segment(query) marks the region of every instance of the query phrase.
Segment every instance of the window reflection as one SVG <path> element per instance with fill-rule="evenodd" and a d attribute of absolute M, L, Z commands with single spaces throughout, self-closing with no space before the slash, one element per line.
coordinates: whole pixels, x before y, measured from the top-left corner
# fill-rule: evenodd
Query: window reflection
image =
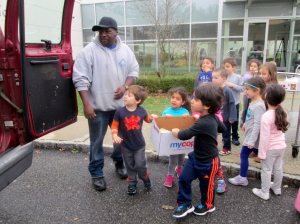
<path fill-rule="evenodd" d="M 201 60 L 205 57 L 210 57 L 214 59 L 215 61 L 216 57 L 216 54 L 217 44 L 216 40 L 209 40 L 207 41 L 192 41 L 191 52 L 191 71 L 197 71 L 199 70 L 199 66 L 200 60 Z"/>
<path fill-rule="evenodd" d="M 127 40 L 148 40 L 155 39 L 156 37 L 155 28 L 152 26 L 139 26 L 135 27 L 127 27 L 126 30 L 126 35 Z"/>
<path fill-rule="evenodd" d="M 236 59 L 237 65 L 236 72 L 239 73 L 241 72 L 242 55 L 243 51 L 243 38 L 223 38 L 222 41 L 222 52 L 221 65 L 222 63 L 222 62 L 225 58 L 232 57 Z"/>
<path fill-rule="evenodd" d="M 99 22 L 102 17 L 106 16 L 114 18 L 117 22 L 119 27 L 124 25 L 124 6 L 123 2 L 113 2 L 111 3 L 101 3 L 95 4 L 96 18 L 97 23 Z"/>
<path fill-rule="evenodd" d="M 192 5 L 192 22 L 199 22 L 214 21 L 218 21 L 218 10 L 219 0 L 193 0 Z"/>
<path fill-rule="evenodd" d="M 155 49 L 156 43 L 154 42 L 136 42 L 134 43 L 128 43 L 128 45 L 133 51 L 136 57 L 140 67 L 140 71 L 143 72 L 155 71 L 156 69 L 156 59 L 155 61 L 156 53 L 156 47 Z"/>
<path fill-rule="evenodd" d="M 204 24 L 192 24 L 192 38 L 217 38 L 217 23 L 206 23 Z"/>

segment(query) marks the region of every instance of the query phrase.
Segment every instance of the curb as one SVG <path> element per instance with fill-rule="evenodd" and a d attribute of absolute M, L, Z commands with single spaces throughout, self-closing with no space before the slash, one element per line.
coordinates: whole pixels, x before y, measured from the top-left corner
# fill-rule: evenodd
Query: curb
<path fill-rule="evenodd" d="M 68 141 L 41 140 L 34 140 L 33 145 L 34 149 L 46 149 L 50 150 L 69 151 L 75 153 L 89 153 L 89 144 L 80 142 Z M 289 187 L 293 187 L 300 188 L 300 176 L 283 173 L 283 185 L 288 185 Z M 234 175 L 238 175 L 239 173 L 240 166 L 237 164 L 225 162 L 221 162 L 224 172 L 230 176 Z M 168 163 L 168 157 L 159 157 L 157 154 L 150 150 L 146 150 L 147 159 L 155 162 L 159 162 Z M 248 173 L 248 177 L 260 180 L 260 169 L 253 167 L 249 166 Z M 104 152 L 106 156 L 111 154 L 113 147 L 111 145 L 103 144 Z"/>

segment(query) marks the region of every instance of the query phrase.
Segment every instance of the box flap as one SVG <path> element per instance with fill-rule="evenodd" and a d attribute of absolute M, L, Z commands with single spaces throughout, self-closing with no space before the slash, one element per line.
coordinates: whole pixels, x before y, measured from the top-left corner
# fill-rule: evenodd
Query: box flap
<path fill-rule="evenodd" d="M 159 128 L 163 128 L 170 131 L 174 128 L 179 128 L 180 130 L 189 128 L 190 127 L 195 123 L 195 121 L 194 117 L 190 116 L 174 117 L 167 117 L 163 116 L 165 117 L 159 117 L 154 120 Z"/>

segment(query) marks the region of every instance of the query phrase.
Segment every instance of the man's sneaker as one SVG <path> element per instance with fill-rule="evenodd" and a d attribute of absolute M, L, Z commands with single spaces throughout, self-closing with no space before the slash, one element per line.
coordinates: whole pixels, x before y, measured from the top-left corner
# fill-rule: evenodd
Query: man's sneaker
<path fill-rule="evenodd" d="M 252 190 L 253 194 L 254 194 L 264 200 L 269 200 L 269 193 L 265 193 L 261 191 L 263 190 L 257 188 L 253 188 Z"/>
<path fill-rule="evenodd" d="M 219 155 L 225 156 L 231 154 L 231 150 L 230 150 L 223 148 L 219 153 Z"/>
<path fill-rule="evenodd" d="M 173 186 L 173 182 L 174 176 L 170 175 L 167 175 L 164 183 L 164 186 L 170 188 Z"/>
<path fill-rule="evenodd" d="M 128 177 L 127 172 L 124 166 L 123 161 L 116 161 L 115 164 L 116 172 L 121 179 L 126 179 Z"/>
<path fill-rule="evenodd" d="M 240 145 L 240 141 L 237 139 L 232 139 L 232 144 L 237 145 L 235 146 L 239 146 Z"/>
<path fill-rule="evenodd" d="M 127 194 L 130 195 L 135 195 L 137 192 L 137 187 L 134 185 L 129 185 L 128 188 Z"/>
<path fill-rule="evenodd" d="M 182 166 L 177 166 L 175 167 L 175 171 L 177 175 L 178 178 L 181 174 L 183 169 Z"/>
<path fill-rule="evenodd" d="M 274 189 L 273 184 L 273 182 L 271 182 L 271 188 L 270 186 L 271 192 L 273 192 L 276 196 L 280 196 L 281 194 L 281 189 L 280 188 L 278 189 Z"/>
<path fill-rule="evenodd" d="M 239 175 L 233 178 L 229 178 L 228 181 L 230 183 L 234 185 L 246 186 L 248 185 L 248 181 L 246 177 L 243 177 Z"/>
<path fill-rule="evenodd" d="M 150 179 L 148 177 L 148 179 L 144 181 L 144 187 L 146 191 L 150 191 L 152 187 Z"/>
<path fill-rule="evenodd" d="M 217 179 L 217 188 L 216 192 L 220 194 L 225 192 L 226 190 L 226 184 L 224 180 L 223 179 L 219 179 L 218 181 Z"/>
<path fill-rule="evenodd" d="M 195 210 L 194 209 L 193 205 L 186 206 L 188 205 L 184 204 L 180 204 L 182 205 L 178 205 L 173 214 L 173 217 L 176 218 L 180 218 L 184 217 L 190 213 L 191 213 Z"/>
<path fill-rule="evenodd" d="M 213 205 L 213 207 L 209 209 L 205 206 L 201 204 L 203 203 L 201 203 L 197 206 L 196 206 L 193 212 L 194 214 L 199 215 L 204 215 L 208 213 L 210 213 L 214 211 L 215 211 L 215 207 Z"/>

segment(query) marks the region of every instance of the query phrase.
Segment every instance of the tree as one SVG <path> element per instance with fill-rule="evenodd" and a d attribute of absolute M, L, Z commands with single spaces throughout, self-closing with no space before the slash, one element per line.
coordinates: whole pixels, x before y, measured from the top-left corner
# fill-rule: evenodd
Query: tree
<path fill-rule="evenodd" d="M 168 50 L 168 44 L 170 39 L 173 38 L 180 21 L 180 15 L 179 11 L 185 8 L 190 7 L 190 0 L 147 0 L 143 1 L 139 1 L 139 4 L 136 4 L 136 8 L 140 11 L 141 15 L 145 16 L 150 23 L 154 25 L 153 39 L 156 39 L 159 52 L 158 53 L 158 57 L 160 62 L 157 72 L 162 74 L 166 74 L 166 63 L 171 61 L 173 57 Z"/>

